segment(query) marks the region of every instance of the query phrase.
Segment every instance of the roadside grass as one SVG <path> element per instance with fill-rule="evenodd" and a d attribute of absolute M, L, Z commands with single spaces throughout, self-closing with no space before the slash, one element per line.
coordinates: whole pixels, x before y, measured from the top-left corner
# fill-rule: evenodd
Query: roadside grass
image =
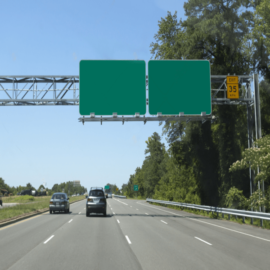
<path fill-rule="evenodd" d="M 51 198 L 51 196 L 44 196 L 42 197 L 36 197 L 35 196 L 34 201 L 30 198 L 30 201 L 26 198 L 21 200 L 14 201 L 21 204 L 14 206 L 0 209 L 0 221 L 7 219 L 16 217 L 17 216 L 44 209 L 49 209 L 49 202 Z M 70 203 L 79 200 L 85 199 L 85 196 L 77 196 L 75 197 L 71 197 L 69 200 Z M 23 195 L 25 196 L 17 196 L 19 197 L 33 197 L 31 196 Z M 29 202 L 33 202 L 34 203 L 27 203 Z"/>
<path fill-rule="evenodd" d="M 166 205 L 155 203 L 149 203 L 151 204 L 168 208 L 174 209 L 180 211 L 184 211 L 188 213 L 192 213 L 197 215 L 204 216 L 208 217 L 212 219 L 225 220 L 232 222 L 234 222 L 240 224 L 245 224 L 265 229 L 270 229 L 270 221 L 266 220 L 263 220 L 263 226 L 261 227 L 260 224 L 260 219 L 253 219 L 253 224 L 251 224 L 251 218 L 246 217 L 243 221 L 243 218 L 239 216 L 238 217 L 233 215 L 224 214 L 224 217 L 222 217 L 222 214 L 214 213 L 201 210 L 193 209 L 189 209 L 182 207 L 176 206 Z"/>
<path fill-rule="evenodd" d="M 46 196 L 36 197 L 29 195 L 25 195 L 21 196 L 17 196 L 3 197 L 2 199 L 3 203 L 24 203 L 36 201 L 40 201 L 45 200 L 43 199 L 48 197 Z"/>

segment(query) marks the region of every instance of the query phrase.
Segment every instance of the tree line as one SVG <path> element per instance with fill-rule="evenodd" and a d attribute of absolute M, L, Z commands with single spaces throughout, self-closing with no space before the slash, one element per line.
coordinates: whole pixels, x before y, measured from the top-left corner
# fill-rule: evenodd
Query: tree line
<path fill-rule="evenodd" d="M 65 182 L 58 184 L 54 184 L 52 188 L 50 189 L 44 187 L 44 185 L 40 185 L 37 189 L 30 183 L 28 183 L 24 186 L 20 185 L 16 187 L 12 186 L 13 187 L 10 186 L 6 183 L 5 182 L 3 178 L 0 178 L 0 194 L 4 195 L 8 195 L 10 194 L 15 195 L 19 193 L 24 190 L 32 190 L 41 191 L 41 187 L 44 190 L 46 190 L 48 195 L 51 195 L 56 192 L 64 192 L 71 195 L 74 194 L 81 194 L 87 192 L 87 188 L 86 188 L 82 186 L 74 186 L 73 182 L 71 181 Z"/>
<path fill-rule="evenodd" d="M 122 189 L 125 195 L 133 198 L 136 194 L 133 190 L 134 183 L 139 186 L 138 196 L 143 198 L 150 197 L 158 199 L 216 206 L 243 207 L 243 202 L 249 200 L 249 208 L 254 202 L 255 195 L 259 197 L 257 183 L 263 179 L 265 184 L 264 204 L 269 208 L 270 184 L 270 174 L 266 173 L 258 177 L 257 165 L 253 165 L 252 169 L 256 177 L 252 187 L 256 194 L 250 199 L 249 171 L 248 167 L 253 164 L 251 160 L 246 161 L 243 167 L 232 164 L 245 158 L 247 154 L 248 141 L 247 132 L 247 107 L 242 105 L 213 105 L 212 114 L 218 119 L 213 123 L 189 122 L 169 121 L 163 125 L 162 134 L 154 133 L 146 142 L 145 159 L 141 167 L 136 168 L 135 173 L 131 175 L 127 183 Z M 209 60 L 211 68 L 211 75 L 225 75 L 229 74 L 246 75 L 259 74 L 261 80 L 259 85 L 260 91 L 262 136 L 267 138 L 270 133 L 270 50 L 269 35 L 270 31 L 270 0 L 256 1 L 244 0 L 232 0 L 228 1 L 214 0 L 189 0 L 184 5 L 186 20 L 177 19 L 177 11 L 172 15 L 170 11 L 158 23 L 159 28 L 154 37 L 155 41 L 150 44 L 153 59 L 202 59 Z M 270 155 L 270 149 L 264 146 L 259 155 Z M 161 140 L 161 136 L 165 137 L 169 146 L 167 150 Z M 266 158 L 265 165 L 264 169 L 270 165 L 270 160 Z M 223 93 L 218 93 L 217 97 L 223 97 Z M 253 106 L 250 114 L 255 115 Z M 243 85 L 240 91 L 247 90 Z M 212 84 L 212 88 L 219 87 Z"/>

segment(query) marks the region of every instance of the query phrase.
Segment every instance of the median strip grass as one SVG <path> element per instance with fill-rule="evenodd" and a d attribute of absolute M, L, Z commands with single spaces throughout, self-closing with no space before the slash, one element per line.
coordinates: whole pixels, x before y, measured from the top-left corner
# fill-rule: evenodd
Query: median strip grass
<path fill-rule="evenodd" d="M 36 197 L 25 195 L 23 196 L 19 196 L 15 198 L 9 199 L 11 200 L 7 203 L 20 203 L 18 205 L 10 207 L 0 209 L 0 222 L 4 222 L 6 220 L 12 219 L 26 214 L 33 213 L 37 212 L 41 210 L 49 210 L 49 202 L 51 198 L 51 196 Z M 83 196 L 79 196 L 71 197 L 69 200 L 70 203 L 76 201 L 80 200 L 85 199 L 85 196 L 81 195 Z M 4 204 L 8 202 L 4 201 Z"/>

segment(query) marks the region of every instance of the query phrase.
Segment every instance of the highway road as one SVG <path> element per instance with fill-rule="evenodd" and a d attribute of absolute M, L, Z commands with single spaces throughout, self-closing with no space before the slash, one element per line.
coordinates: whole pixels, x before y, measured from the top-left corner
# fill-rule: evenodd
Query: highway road
<path fill-rule="evenodd" d="M 70 205 L 70 214 L 43 214 L 0 229 L 0 270 L 35 269 L 41 270 L 56 269 L 70 269 L 74 270 L 81 269 L 143 269 L 147 270 L 182 269 L 241 269 L 245 270 L 252 269 L 270 269 L 270 231 L 246 225 L 237 224 L 227 221 L 215 220 L 159 206 L 151 205 L 144 201 L 113 198 L 108 200 L 107 217 L 91 214 L 91 218 L 85 216 L 85 200 Z"/>

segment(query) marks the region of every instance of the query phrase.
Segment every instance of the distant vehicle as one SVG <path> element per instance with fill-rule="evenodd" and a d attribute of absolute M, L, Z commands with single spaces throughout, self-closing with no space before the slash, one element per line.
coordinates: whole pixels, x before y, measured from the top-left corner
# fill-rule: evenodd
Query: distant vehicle
<path fill-rule="evenodd" d="M 112 194 L 110 193 L 108 193 L 108 198 L 112 198 Z"/>
<path fill-rule="evenodd" d="M 31 193 L 33 193 L 30 195 L 34 196 L 38 196 L 38 191 L 34 190 L 33 189 Z"/>
<path fill-rule="evenodd" d="M 19 193 L 18 191 L 17 195 L 21 195 L 20 191 Z"/>
<path fill-rule="evenodd" d="M 25 190 L 21 191 L 21 194 L 19 195 L 32 195 L 32 190 Z"/>
<path fill-rule="evenodd" d="M 66 193 L 62 193 L 58 192 L 59 193 L 54 193 L 51 198 L 49 207 L 50 211 L 50 214 L 55 213 L 55 211 L 62 211 L 66 213 L 69 213 L 70 210 L 69 205 L 69 199 Z"/>
<path fill-rule="evenodd" d="M 99 188 L 95 187 L 90 189 L 89 196 L 87 199 L 86 204 L 86 217 L 89 217 L 90 213 L 103 213 L 104 216 L 106 216 L 107 211 L 107 205 L 105 193 L 104 194 L 103 188 Z"/>
<path fill-rule="evenodd" d="M 77 196 L 81 195 L 79 194 L 78 192 Z"/>
<path fill-rule="evenodd" d="M 36 194 L 39 194 L 36 196 L 46 196 L 47 194 L 48 193 L 44 190 L 45 191 L 40 191 Z"/>

